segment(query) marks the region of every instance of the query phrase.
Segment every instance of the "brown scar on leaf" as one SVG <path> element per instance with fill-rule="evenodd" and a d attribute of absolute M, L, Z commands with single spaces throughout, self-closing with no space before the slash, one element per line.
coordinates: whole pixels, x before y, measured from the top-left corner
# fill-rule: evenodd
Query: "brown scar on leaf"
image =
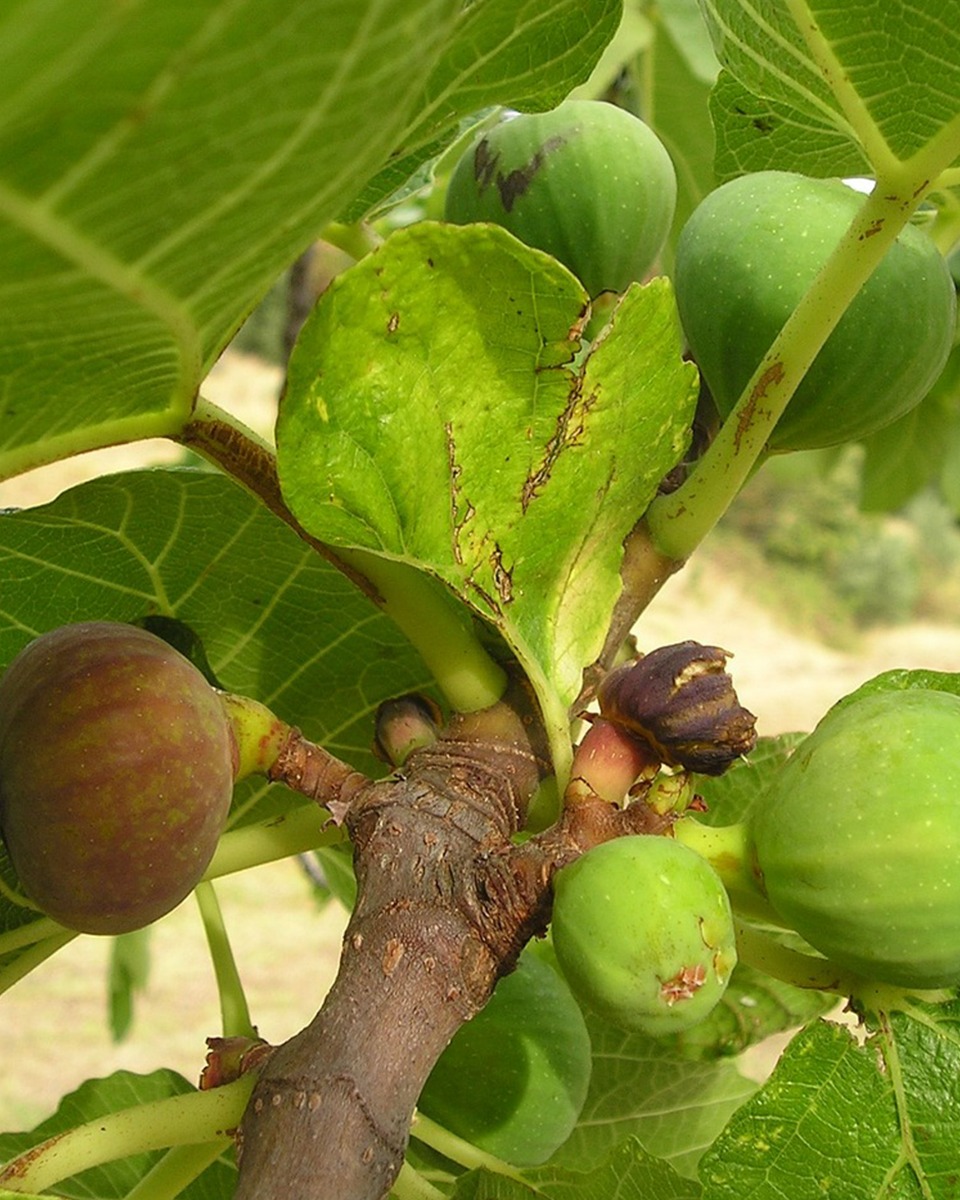
<path fill-rule="evenodd" d="M 388 333 L 392 334 L 398 329 L 400 317 L 398 312 L 392 312 L 389 318 L 386 327 Z"/>
<path fill-rule="evenodd" d="M 471 575 L 467 578 L 466 583 L 499 621 L 503 619 L 503 612 L 500 605 Z"/>
<path fill-rule="evenodd" d="M 585 398 L 582 391 L 582 378 L 577 376 L 569 392 L 566 404 L 556 420 L 556 427 L 546 446 L 541 462 L 526 478 L 521 491 L 521 505 L 524 512 L 548 482 L 560 454 L 566 449 L 582 445 L 586 429 L 586 419 L 599 398 L 596 390 Z"/>
<path fill-rule="evenodd" d="M 493 571 L 493 579 L 500 599 L 504 606 L 508 605 L 513 601 L 512 570 L 507 570 L 503 565 L 503 559 L 501 547 L 495 543 L 494 548 L 490 556 L 490 561 Z"/>
<path fill-rule="evenodd" d="M 463 470 L 456 458 L 456 448 L 452 423 L 448 421 L 444 425 L 450 480 L 450 497 L 452 536 L 452 550 L 455 562 L 459 565 L 463 565 L 464 561 L 461 545 L 461 536 L 465 527 L 475 514 L 475 507 L 468 501 L 461 513 L 461 489 L 459 480 Z"/>
<path fill-rule="evenodd" d="M 567 340 L 579 343 L 582 339 L 583 334 L 592 312 L 592 307 L 589 302 L 581 308 L 577 318 L 570 327 L 567 334 Z"/>

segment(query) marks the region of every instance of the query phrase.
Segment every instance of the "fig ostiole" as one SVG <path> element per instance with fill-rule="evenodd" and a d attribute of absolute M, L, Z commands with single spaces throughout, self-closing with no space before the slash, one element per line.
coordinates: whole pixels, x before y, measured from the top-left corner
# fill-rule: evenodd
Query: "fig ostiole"
<path fill-rule="evenodd" d="M 507 229 L 523 242 L 552 255 L 576 275 L 592 298 L 606 292 L 618 293 L 647 275 L 660 253 L 670 229 L 676 202 L 676 175 L 669 154 L 652 129 L 634 115 L 609 103 L 592 100 L 568 100 L 547 113 L 510 115 L 478 137 L 453 168 L 445 198 L 445 219 L 453 223 L 491 222 Z"/>
<path fill-rule="evenodd" d="M 839 180 L 815 179 L 785 171 L 764 171 L 737 177 L 708 194 L 686 222 L 677 243 L 674 280 L 678 309 L 686 340 L 723 418 L 729 415 L 761 360 L 853 220 L 864 199 L 861 194 Z M 945 260 L 923 229 L 908 224 L 847 309 L 790 400 L 768 443 L 773 452 L 812 449 L 865 438 L 910 411 L 927 393 L 942 370 L 952 347 L 956 315 L 955 289 Z"/>
<path fill-rule="evenodd" d="M 145 926 L 174 908 L 197 884 L 210 861 L 228 816 L 238 759 L 236 739 L 221 698 L 194 666 L 158 636 L 134 626 L 104 620 L 62 626 L 28 643 L 0 678 L 0 830 L 25 894 L 48 916 L 75 931 L 113 935 Z"/>
<path fill-rule="evenodd" d="M 830 711 L 779 770 L 750 818 L 756 870 L 771 904 L 785 921 L 831 961 L 867 980 L 908 988 L 935 989 L 960 984 L 960 697 L 930 688 L 868 692 Z"/>
<path fill-rule="evenodd" d="M 667 836 L 633 835 L 613 839 L 591 849 L 555 876 L 552 936 L 557 959 L 571 988 L 584 1007 L 624 1030 L 660 1035 L 686 1030 L 707 1016 L 721 1000 L 737 960 L 733 918 L 725 888 L 710 864 L 693 850 Z"/>

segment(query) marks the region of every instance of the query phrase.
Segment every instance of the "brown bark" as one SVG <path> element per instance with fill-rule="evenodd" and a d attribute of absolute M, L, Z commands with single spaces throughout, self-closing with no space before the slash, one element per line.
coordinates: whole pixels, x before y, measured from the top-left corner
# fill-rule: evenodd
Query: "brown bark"
<path fill-rule="evenodd" d="M 400 773 L 362 788 L 350 801 L 344 819 L 354 841 L 359 896 L 345 936 L 339 975 L 320 1012 L 306 1029 L 276 1050 L 263 1070 L 240 1130 L 238 1200 L 375 1200 L 387 1194 L 403 1161 L 413 1109 L 428 1073 L 456 1030 L 486 1003 L 498 978 L 512 968 L 526 940 L 545 927 L 549 912 L 549 882 L 557 863 L 570 855 L 556 838 L 517 846 L 512 840 L 541 774 L 542 762 L 527 733 L 534 727 L 503 704 L 484 713 L 458 717 L 435 745 L 416 751 Z"/>

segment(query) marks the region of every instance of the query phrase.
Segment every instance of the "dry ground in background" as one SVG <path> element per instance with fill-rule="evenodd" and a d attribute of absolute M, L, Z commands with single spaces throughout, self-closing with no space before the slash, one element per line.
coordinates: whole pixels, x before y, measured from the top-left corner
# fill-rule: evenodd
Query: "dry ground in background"
<path fill-rule="evenodd" d="M 169 1065 L 195 1080 L 203 1064 L 205 1036 L 220 1032 L 215 986 L 195 905 L 189 900 L 157 925 L 153 940 L 153 970 L 130 1037 L 118 1047 L 111 1043 L 105 1024 L 105 971 L 110 944 L 107 939 L 79 938 L 0 999 L 7 1049 L 0 1077 L 0 1129 L 27 1128 L 52 1111 L 60 1097 L 88 1077 L 106 1075 L 119 1068 L 143 1071 Z M 682 574 L 671 580 L 636 629 L 642 650 L 688 638 L 724 647 L 734 655 L 730 667 L 742 702 L 756 714 L 762 734 L 809 729 L 832 702 L 880 671 L 893 667 L 922 667 L 960 671 L 960 628 L 913 624 L 866 635 L 856 654 L 831 650 L 790 632 L 785 622 L 750 600 L 741 588 L 711 570 L 709 544 Z M 275 1043 L 293 1034 L 312 1017 L 333 977 L 345 918 L 335 904 L 318 914 L 306 880 L 295 863 L 285 862 L 221 881 L 217 887 L 255 1019 L 263 1036 Z M 0 485 L 0 507 L 37 505 L 91 476 L 153 462 L 172 462 L 182 457 L 177 447 L 154 442 L 80 457 Z M 247 357 L 228 353 L 215 369 L 203 391 L 263 433 L 269 432 L 280 374 Z"/>

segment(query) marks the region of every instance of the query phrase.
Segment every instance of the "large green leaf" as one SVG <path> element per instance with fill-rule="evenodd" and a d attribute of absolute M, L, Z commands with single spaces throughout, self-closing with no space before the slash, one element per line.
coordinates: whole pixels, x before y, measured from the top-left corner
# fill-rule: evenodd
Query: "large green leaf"
<path fill-rule="evenodd" d="M 793 1040 L 765 1087 L 739 1111 L 702 1160 L 700 1174 L 706 1200 L 781 1200 L 785 1196 L 820 1196 L 841 1200 L 870 1200 L 882 1196 L 949 1200 L 957 1196 L 960 1132 L 960 1062 L 957 1005 L 886 1016 L 864 1046 L 845 1028 L 820 1021 L 810 1026 Z"/>
<path fill-rule="evenodd" d="M 277 274 L 389 153 L 456 17 L 457 0 L 310 0 L 264 5 L 252 0 L 142 0 L 130 4 L 19 1 L 6 5 L 0 23 L 0 258 L 5 268 L 0 303 L 4 376 L 0 473 L 7 474 L 74 449 L 178 427 L 222 342 Z"/>
<path fill-rule="evenodd" d="M 223 687 L 258 699 L 338 755 L 369 771 L 377 766 L 370 750 L 373 711 L 383 698 L 430 683 L 420 659 L 393 625 L 341 574 L 240 487 L 219 474 L 186 468 L 142 471 L 104 477 L 68 491 L 47 506 L 0 516 L 0 668 L 35 635 L 70 621 L 93 619 L 132 621 L 155 614 L 180 618 L 199 636 L 213 671 Z"/>
<path fill-rule="evenodd" d="M 604 1162 L 590 1170 L 553 1164 L 523 1173 L 523 1182 L 482 1169 L 461 1177 L 451 1196 L 451 1200 L 574 1200 L 655 1200 L 698 1200 L 701 1190 L 698 1184 L 677 1174 L 668 1164 L 645 1153 L 636 1140 L 628 1140 L 616 1148 Z"/>
<path fill-rule="evenodd" d="M 857 0 L 839 5 L 825 0 L 774 0 L 773 4 L 739 0 L 699 0 L 721 60 L 728 69 L 713 102 L 718 138 L 718 168 L 721 176 L 770 167 L 801 170 L 813 175 L 873 173 L 895 161 L 907 160 L 960 120 L 957 99 L 960 94 L 960 4 L 955 0 L 895 0 L 881 5 L 872 0 Z"/>
<path fill-rule="evenodd" d="M 306 529 L 327 543 L 364 549 L 426 569 L 445 581 L 507 638 L 547 703 L 574 699 L 583 666 L 598 655 L 618 591 L 622 542 L 685 447 L 695 399 L 693 366 L 682 362 L 674 306 L 666 279 L 630 290 L 584 362 L 573 364 L 587 296 L 562 266 L 493 226 L 445 226 L 425 223 L 392 236 L 381 250 L 344 274 L 324 297 L 303 332 L 293 357 L 277 429 L 279 470 L 286 500 Z"/>
<path fill-rule="evenodd" d="M 551 1162 L 582 1170 L 599 1166 L 618 1144 L 629 1138 L 636 1139 L 648 1153 L 668 1161 L 680 1175 L 696 1178 L 698 1158 L 721 1130 L 729 1118 L 754 1092 L 756 1085 L 739 1073 L 734 1060 L 693 1061 L 675 1052 L 665 1040 L 626 1033 L 596 1019 L 588 1018 L 595 1063 L 588 1096 L 578 1126 Z"/>
<path fill-rule="evenodd" d="M 348 205 L 400 147 L 440 133 L 473 105 L 544 97 L 547 103 L 587 72 L 616 25 L 616 0 L 554 0 L 551 25 L 542 16 L 515 23 L 501 0 L 478 0 L 465 13 L 457 0 L 282 0 L 266 5 L 254 0 L 85 0 L 11 0 L 0 13 L 0 370 L 0 478 L 92 446 L 177 430 L 189 413 L 200 381 L 228 338 L 286 265 Z M 594 22 L 582 60 L 579 34 Z"/>
<path fill-rule="evenodd" d="M 403 143 L 347 210 L 347 219 L 358 219 L 384 203 L 412 178 L 421 185 L 429 180 L 429 166 L 463 132 L 458 123 L 502 102 L 520 110 L 540 110 L 556 106 L 576 84 L 582 83 L 617 28 L 623 0 L 487 0 L 468 6 L 417 100 L 415 125 L 406 133 Z"/>

